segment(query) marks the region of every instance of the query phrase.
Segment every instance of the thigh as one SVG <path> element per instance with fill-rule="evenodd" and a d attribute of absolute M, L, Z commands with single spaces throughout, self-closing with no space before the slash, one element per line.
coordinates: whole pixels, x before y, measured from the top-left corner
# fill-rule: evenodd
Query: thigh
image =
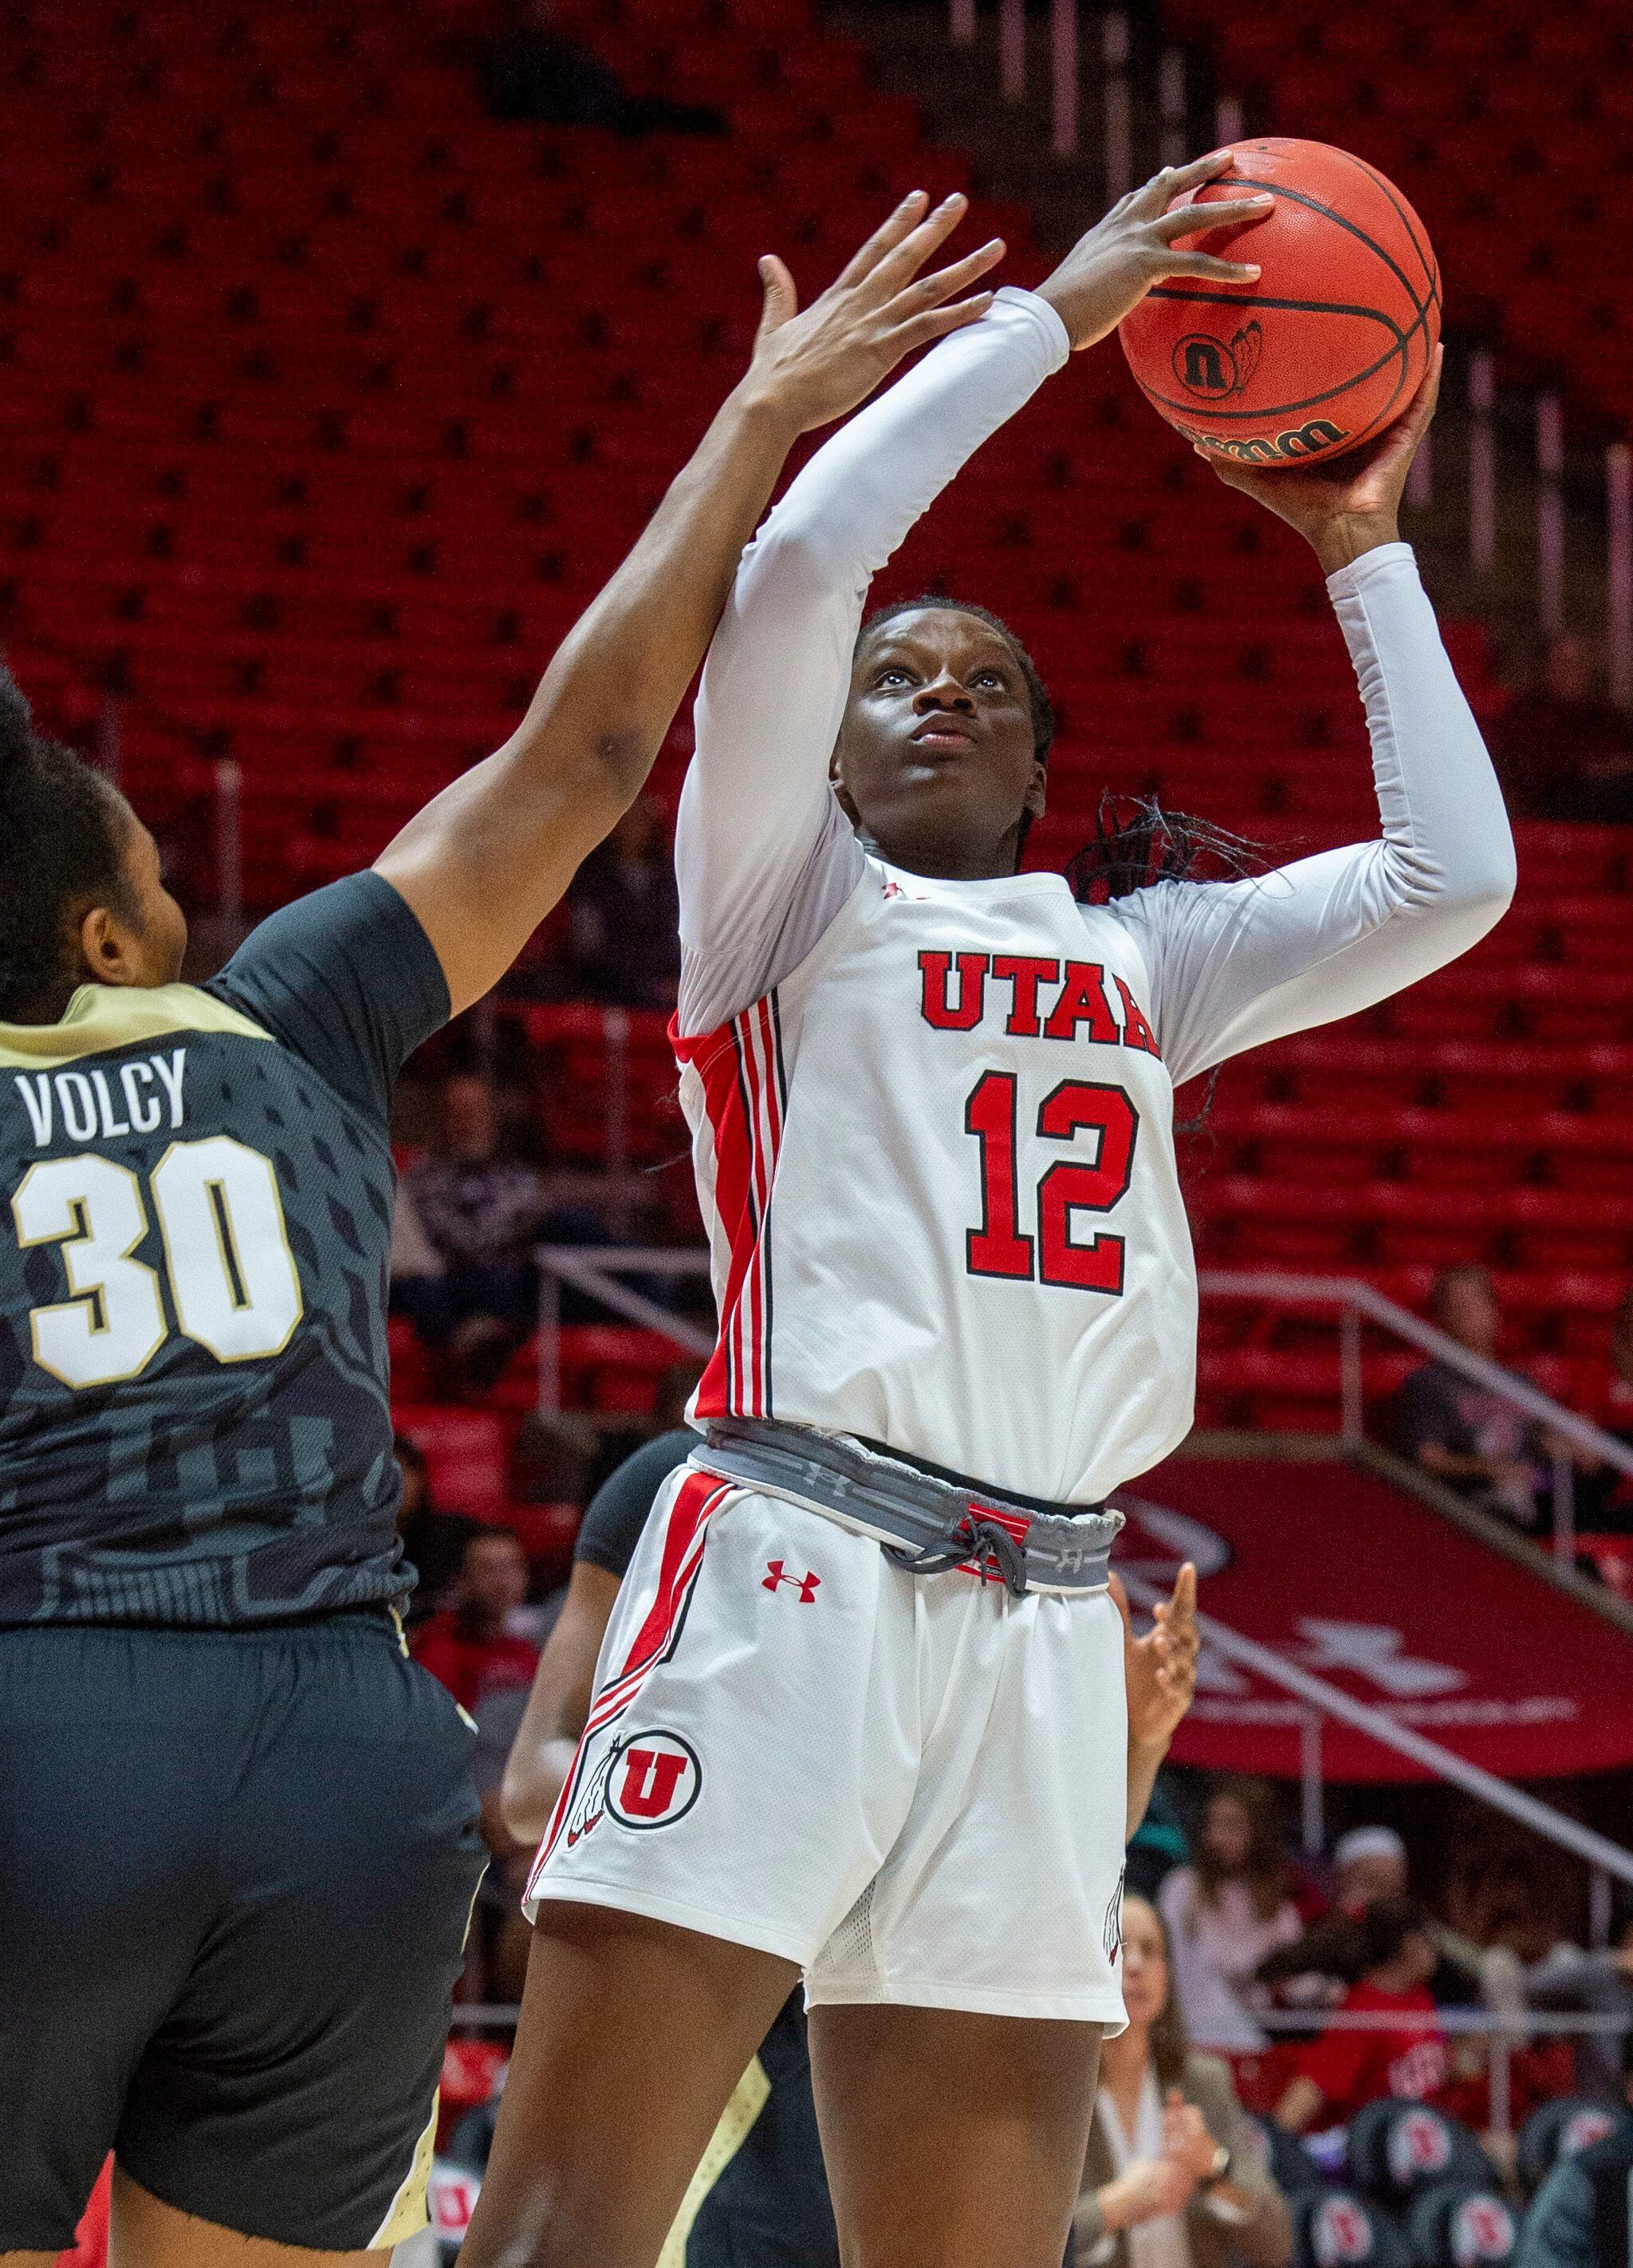
<path fill-rule="evenodd" d="M 905 1821 L 888 1857 L 854 1911 L 810 1966 L 809 2005 L 893 2002 L 1027 2018 L 1122 2025 L 1119 1930 L 1126 1812 L 1126 1715 L 1121 1623 L 1110 1597 L 1032 1594 L 1019 1602 L 952 1573 L 917 1578 L 938 1673 L 937 1708 Z"/>
<path fill-rule="evenodd" d="M 438 2077 L 471 1905 L 485 1860 L 468 1762 L 471 1735 L 446 1692 L 399 1652 L 384 1624 L 238 1642 L 243 1742 L 226 1777 L 217 1852 L 218 1911 L 185 1984 L 133 2075 L 114 2147 L 122 2172 L 163 2205 L 257 2242 L 340 2254 L 388 2244 L 423 2226 Z"/>
<path fill-rule="evenodd" d="M 460 2253 L 463 2268 L 651 2268 L 725 2104 L 797 1977 L 794 1965 L 772 1955 L 638 1916 L 581 1904 L 547 1902 L 536 1926 L 518 2035 L 472 2228 Z"/>
<path fill-rule="evenodd" d="M 918 2007 L 823 2006 L 810 2012 L 811 2051 L 817 2109 L 844 2268 L 1060 2268 L 1083 2168 L 1094 2096 L 1101 2028 L 1097 2023 L 1027 2019 Z"/>
<path fill-rule="evenodd" d="M 121 2170 L 115 2171 L 108 2233 L 107 2268 L 377 2268 L 386 2256 L 365 2250 L 338 2252 L 292 2247 L 248 2236 L 167 2205 L 151 2196 Z"/>
<path fill-rule="evenodd" d="M 651 1516 L 610 1619 L 588 1720 L 528 1889 L 530 1912 L 554 1900 L 579 1900 L 748 1945 L 804 1966 L 834 1932 L 893 1845 L 912 1795 L 921 1746 L 911 1588 L 873 1543 L 804 1507 L 738 1490 L 684 1468 Z"/>
<path fill-rule="evenodd" d="M 209 1867 L 215 1844 L 213 1755 L 171 1717 L 173 1690 L 163 1670 L 162 1645 L 147 1633 L 61 1628 L 0 1632 L 0 2257 L 67 2249 L 114 2139 L 129 2083 L 147 2043 L 183 1987 L 210 1915 Z"/>

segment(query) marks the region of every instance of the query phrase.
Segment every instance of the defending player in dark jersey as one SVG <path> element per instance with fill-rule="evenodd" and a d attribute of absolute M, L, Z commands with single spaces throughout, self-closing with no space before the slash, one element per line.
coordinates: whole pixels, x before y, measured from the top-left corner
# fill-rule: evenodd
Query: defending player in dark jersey
<path fill-rule="evenodd" d="M 375 865 L 272 916 L 210 985 L 179 983 L 187 929 L 146 828 L 99 773 L 35 734 L 21 696 L 0 678 L 0 2261 L 35 2268 L 66 2246 L 107 2153 L 114 2152 L 114 2250 L 123 2268 L 275 2268 L 291 2246 L 305 2266 L 364 2257 L 421 2227 L 447 2006 L 482 1860 L 461 1713 L 402 1650 L 394 1614 L 414 1579 L 398 1548 L 384 1314 L 392 1203 L 388 1098 L 405 1056 L 494 983 L 643 782 L 720 613 L 738 560 L 798 433 L 843 414 L 911 349 L 982 313 L 988 296 L 945 305 L 999 256 L 994 246 L 915 283 L 963 210 L 911 198 L 805 313 L 780 261 L 761 263 L 766 304 L 751 365 L 635 549 L 555 657 L 518 733 L 410 821 Z"/>
<path fill-rule="evenodd" d="M 662 2267 L 684 2260 L 684 2268 L 839 2268 L 839 2246 L 818 2131 L 802 1991 L 796 1990 L 783 2006 L 727 2105 L 663 2250 Z M 546 1831 L 592 1705 L 600 1654 L 614 1600 L 662 1484 L 698 1444 L 698 1434 L 683 1428 L 665 1432 L 628 1457 L 592 1499 L 578 1531 L 568 1595 L 546 1645 L 504 1775 L 503 1798 L 506 1823 L 519 1841 L 539 1840 Z M 1130 1836 L 1145 1813 L 1155 1776 L 1194 1692 L 1197 1648 L 1195 1569 L 1188 1564 L 1145 1638 L 1134 1638 L 1121 1583 L 1112 1580 L 1125 1626 L 1125 1681 L 1129 1707 L 1128 1821 Z"/>

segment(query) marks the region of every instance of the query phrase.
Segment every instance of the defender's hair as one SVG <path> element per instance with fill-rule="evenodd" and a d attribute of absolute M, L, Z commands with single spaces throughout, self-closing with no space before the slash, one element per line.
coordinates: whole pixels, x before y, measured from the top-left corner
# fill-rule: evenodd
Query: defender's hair
<path fill-rule="evenodd" d="M 1243 877 L 1263 871 L 1264 858 L 1247 839 L 1186 814 L 1165 811 L 1155 799 L 1107 793 L 1100 799 L 1094 838 L 1067 862 L 1064 875 L 1081 902 L 1101 903 L 1165 880 L 1195 880 Z M 1033 723 L 1035 759 L 1048 766 L 1056 725 L 1050 696 L 1032 656 L 1013 630 L 1001 618 L 979 604 L 934 594 L 923 594 L 882 606 L 866 620 L 857 639 L 857 651 L 903 614 L 928 610 L 953 611 L 971 616 L 996 630 L 1008 644 L 1026 684 Z M 1017 850 L 1019 862 L 1031 824 L 1031 814 L 1022 817 Z"/>
<path fill-rule="evenodd" d="M 129 821 L 125 806 L 112 784 L 84 758 L 35 733 L 28 703 L 7 672 L 0 668 L 0 1022 L 46 1022 L 60 1015 L 79 977 L 77 929 L 85 912 L 101 903 L 129 916 L 135 912 L 123 862 Z"/>

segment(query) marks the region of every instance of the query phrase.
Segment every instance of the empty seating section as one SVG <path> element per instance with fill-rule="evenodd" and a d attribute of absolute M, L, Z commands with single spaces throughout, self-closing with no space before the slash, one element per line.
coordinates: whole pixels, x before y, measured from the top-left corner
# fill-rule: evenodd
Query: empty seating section
<path fill-rule="evenodd" d="M 479 0 L 191 6 L 187 0 L 22 0 L 0 9 L 8 236 L 0 276 L 0 635 L 46 720 L 86 739 L 107 695 L 118 699 L 125 781 L 145 816 L 179 828 L 207 802 L 221 758 L 241 768 L 246 901 L 259 909 L 369 859 L 418 803 L 512 730 L 548 654 L 621 555 L 744 363 L 756 312 L 755 254 L 776 246 L 814 291 L 904 188 L 961 185 L 963 160 L 921 144 L 913 105 L 871 87 L 861 49 L 821 30 L 810 0 L 565 0 L 557 18 L 644 88 L 720 107 L 729 136 L 644 138 L 491 122 L 479 106 L 472 55 L 492 18 Z M 1306 1036 L 1228 1069 L 1186 1163 L 1203 1263 L 1359 1270 L 1416 1300 L 1442 1259 L 1488 1259 L 1535 1354 L 1585 1382 L 1617 1274 L 1633 1265 L 1633 844 L 1612 830 L 1526 828 L 1516 912 L 1469 960 L 1361 1022 Z M 881 578 L 880 596 L 941 589 L 996 605 L 1029 641 L 1056 696 L 1062 734 L 1032 858 L 1059 864 L 1089 835 L 1102 788 L 1159 793 L 1290 855 L 1377 828 L 1356 688 L 1313 563 L 1288 532 L 1218 484 L 1146 409 L 1111 350 L 1081 358 L 982 453 Z M 1445 11 L 1407 40 L 1394 8 L 1292 32 L 1280 0 L 1173 0 L 1175 24 L 1218 32 L 1227 80 L 1277 73 L 1304 131 L 1346 130 L 1419 198 L 1460 291 L 1526 269 L 1512 316 L 1607 288 L 1576 256 L 1592 195 L 1615 217 L 1611 172 L 1563 194 L 1587 149 L 1622 150 L 1633 122 L 1607 75 L 1613 11 L 1533 21 L 1534 113 L 1467 112 L 1486 58 L 1520 34 L 1487 11 Z M 564 1005 L 523 1008 L 549 1144 L 568 1162 L 659 1167 L 686 1148 L 660 1023 Z M 1335 1388 L 1328 1326 L 1220 1307 L 1203 1340 L 1203 1418 L 1330 1425 Z M 647 1408 L 670 1350 L 647 1334 L 600 1328 L 561 1347 L 567 1393 L 605 1407 Z M 1449 623 L 1447 643 L 1478 710 L 1497 699 L 1478 624 Z M 1008 236 L 1018 281 L 1041 272 L 1024 211 L 986 205 L 977 221 Z M 533 1392 L 529 1348 L 476 1415 L 511 1419 Z M 690 738 L 682 718 L 658 765 L 655 790 L 672 806 Z M 423 1362 L 403 1337 L 399 1381 L 410 1402 L 430 1391 Z M 1365 81 L 1376 94 L 1363 115 L 1313 107 Z M 1369 1385 L 1386 1391 L 1400 1360 L 1369 1351 Z M 1535 166 L 1473 161 L 1527 148 Z"/>
<path fill-rule="evenodd" d="M 1572 0 L 1544 9 L 1470 0 L 1425 11 L 1399 4 L 1353 11 L 1309 10 L 1287 0 L 1165 0 L 1164 19 L 1173 32 L 1212 43 L 1221 85 L 1247 95 L 1254 127 L 1341 142 L 1389 173 L 1411 198 L 1433 237 L 1445 274 L 1451 320 L 1497 328 L 1529 370 L 1565 378 L 1624 425 L 1633 409 L 1633 313 L 1605 245 L 1633 172 L 1633 23 L 1619 0 Z"/>

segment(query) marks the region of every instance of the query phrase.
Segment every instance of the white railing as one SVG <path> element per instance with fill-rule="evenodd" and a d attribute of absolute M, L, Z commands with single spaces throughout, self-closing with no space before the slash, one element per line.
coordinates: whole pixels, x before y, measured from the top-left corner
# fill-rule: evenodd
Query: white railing
<path fill-rule="evenodd" d="M 1527 1416 L 1555 1439 L 1550 1451 L 1555 1555 L 1562 1565 L 1575 1565 L 1574 1472 L 1570 1447 L 1623 1473 L 1633 1475 L 1633 1447 L 1555 1401 L 1522 1378 L 1459 1345 L 1446 1335 L 1358 1279 L 1276 1271 L 1202 1270 L 1197 1280 L 1204 1297 L 1338 1308 L 1337 1377 L 1341 1438 L 1352 1447 L 1365 1439 L 1361 1326 L 1364 1319 L 1427 1352 Z"/>

